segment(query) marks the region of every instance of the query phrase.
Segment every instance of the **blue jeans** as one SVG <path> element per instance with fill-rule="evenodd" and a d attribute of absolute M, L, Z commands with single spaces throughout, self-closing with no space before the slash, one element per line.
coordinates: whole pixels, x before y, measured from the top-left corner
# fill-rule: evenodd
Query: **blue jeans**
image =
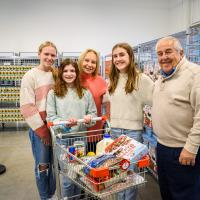
<path fill-rule="evenodd" d="M 61 175 L 62 181 L 62 197 L 67 197 L 71 200 L 79 200 L 80 198 L 81 191 L 80 187 L 77 186 L 72 180 L 67 177 L 63 175 Z M 73 139 L 57 139 L 57 143 L 63 146 L 67 147 L 73 145 L 75 138 Z M 57 155 L 57 157 L 63 153 L 59 147 L 58 147 L 56 151 Z M 63 163 L 60 162 L 60 167 L 62 171 L 64 167 Z M 74 196 L 78 195 L 77 196 L 77 197 Z"/>
<path fill-rule="evenodd" d="M 37 136 L 35 132 L 31 129 L 29 129 L 29 135 L 32 146 L 32 151 L 35 162 L 35 174 L 36 182 L 39 193 L 41 200 L 46 200 L 54 195 L 56 187 L 55 178 L 53 173 L 52 164 L 52 148 L 51 146 L 47 146 L 42 143 L 40 137 Z M 39 170 L 39 166 L 41 165 L 48 165 L 48 169 L 41 171 Z"/>
<path fill-rule="evenodd" d="M 121 136 L 123 134 L 129 136 L 129 137 L 134 139 L 138 141 L 138 142 L 142 142 L 142 137 L 143 131 L 141 130 L 135 130 L 125 129 L 115 128 L 111 128 L 112 138 L 117 138 Z M 126 190 L 122 192 L 120 192 L 118 193 L 116 199 L 121 200 L 136 200 L 137 196 L 137 189 L 133 188 L 131 188 Z"/>

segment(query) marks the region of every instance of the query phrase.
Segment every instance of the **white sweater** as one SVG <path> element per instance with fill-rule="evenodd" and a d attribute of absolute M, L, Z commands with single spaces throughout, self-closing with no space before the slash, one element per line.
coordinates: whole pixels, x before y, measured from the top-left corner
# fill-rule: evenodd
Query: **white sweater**
<path fill-rule="evenodd" d="M 199 148 L 200 142 L 200 67 L 197 65 L 188 61 L 187 59 L 183 58 L 176 67 L 176 69 L 173 74 L 165 78 L 161 77 L 156 81 L 153 96 L 152 119 L 154 131 L 158 137 L 158 142 L 166 146 L 171 147 L 183 147 L 190 152 L 196 154 Z"/>
<path fill-rule="evenodd" d="M 138 88 L 137 90 L 133 90 L 133 92 L 131 93 L 126 94 L 125 90 L 125 86 L 127 81 L 127 74 L 124 74 L 120 73 L 119 79 L 117 85 L 117 86 L 113 94 L 109 96 L 111 111 L 110 115 L 111 121 L 111 127 L 114 128 L 119 128 L 135 130 L 142 130 L 143 128 L 143 106 L 146 104 L 151 105 L 152 103 L 152 95 L 154 83 L 153 82 L 149 77 L 144 74 L 140 74 L 139 80 L 138 83 Z"/>

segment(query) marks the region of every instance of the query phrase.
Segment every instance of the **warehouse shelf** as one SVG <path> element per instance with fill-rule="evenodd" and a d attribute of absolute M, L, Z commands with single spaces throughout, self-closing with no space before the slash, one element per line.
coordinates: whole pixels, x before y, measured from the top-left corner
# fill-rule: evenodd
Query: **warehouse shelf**
<path fill-rule="evenodd" d="M 20 109 L 18 108 L 1 108 L 0 111 L 0 118 L 2 123 L 13 122 L 24 122 L 24 120 L 20 113 Z"/>
<path fill-rule="evenodd" d="M 23 118 L 20 113 L 19 107 L 20 95 L 20 90 L 21 80 L 25 73 L 33 67 L 32 65 L 23 66 L 19 65 L 21 59 L 17 53 L 11 52 L 0 52 L 0 109 L 0 122 L 3 128 L 4 128 L 6 124 L 14 124 L 15 128 L 19 126 L 19 123 L 23 124 L 25 123 Z"/>
<path fill-rule="evenodd" d="M 61 55 L 62 60 L 68 58 L 69 58 L 75 61 L 78 61 L 79 55 L 80 57 L 81 52 L 62 52 Z"/>
<path fill-rule="evenodd" d="M 24 67 L 12 65 L 7 66 L 1 65 L 0 68 L 0 118 L 0 122 L 3 128 L 5 127 L 5 124 L 9 124 L 13 123 L 18 127 L 20 123 L 24 123 L 24 120 L 20 113 L 19 106 L 20 90 L 20 86 L 21 80 L 24 74 L 30 69 L 31 69 L 31 66 L 27 67 Z"/>
<path fill-rule="evenodd" d="M 16 59 L 17 57 L 15 52 L 0 52 L 0 65 L 10 66 L 11 65 L 15 65 Z"/>
<path fill-rule="evenodd" d="M 191 61 L 196 63 L 200 65 L 200 27 L 193 27 L 191 30 L 189 37 L 188 52 L 188 59 Z"/>

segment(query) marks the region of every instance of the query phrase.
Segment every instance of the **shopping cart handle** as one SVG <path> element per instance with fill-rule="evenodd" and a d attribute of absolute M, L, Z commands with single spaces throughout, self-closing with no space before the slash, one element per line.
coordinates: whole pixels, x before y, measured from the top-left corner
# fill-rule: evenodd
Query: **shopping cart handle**
<path fill-rule="evenodd" d="M 47 124 L 48 127 L 51 127 L 52 126 L 66 124 L 64 125 L 72 123 L 67 120 L 65 121 L 57 121 L 53 122 L 49 121 Z M 92 121 L 102 121 L 100 120 L 105 121 L 107 120 L 107 117 L 106 116 L 102 116 L 100 117 L 96 117 L 92 118 Z M 78 118 L 77 123 L 83 123 L 84 121 L 84 119 L 79 119 Z"/>

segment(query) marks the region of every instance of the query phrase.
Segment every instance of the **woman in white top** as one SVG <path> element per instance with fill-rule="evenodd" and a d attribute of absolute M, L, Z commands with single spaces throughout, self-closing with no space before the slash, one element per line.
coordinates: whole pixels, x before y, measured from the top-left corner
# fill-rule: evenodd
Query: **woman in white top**
<path fill-rule="evenodd" d="M 118 43 L 113 47 L 112 52 L 112 62 L 111 69 L 109 77 L 109 82 L 108 95 L 110 102 L 110 116 L 112 132 L 112 135 L 117 138 L 122 134 L 124 134 L 142 143 L 143 123 L 143 106 L 146 104 L 151 104 L 153 87 L 153 81 L 149 77 L 144 74 L 139 72 L 136 67 L 133 50 L 129 44 L 125 43 Z M 129 189 L 124 192 L 122 192 L 117 195 L 118 199 L 123 200 L 135 200 L 137 191 L 133 189 Z"/>

